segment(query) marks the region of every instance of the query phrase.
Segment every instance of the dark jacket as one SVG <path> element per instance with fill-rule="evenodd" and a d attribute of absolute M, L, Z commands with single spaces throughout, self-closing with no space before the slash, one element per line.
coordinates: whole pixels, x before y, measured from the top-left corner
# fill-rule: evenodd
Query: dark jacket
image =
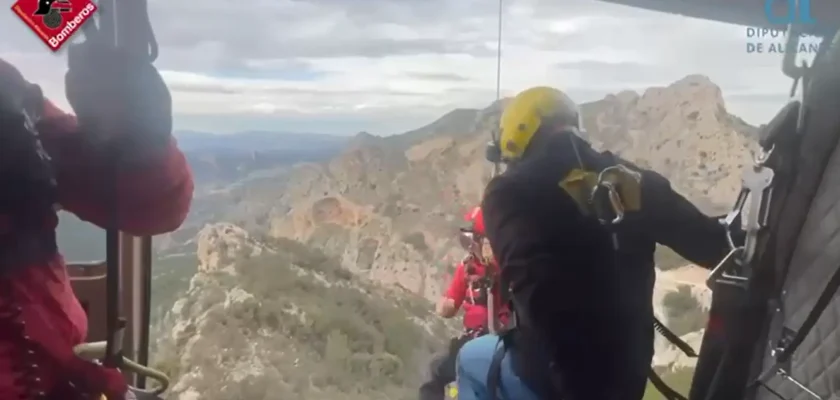
<path fill-rule="evenodd" d="M 670 247 L 687 259 L 709 268 L 724 256 L 727 248 L 724 228 L 714 219 L 706 216 L 672 189 L 665 178 L 652 171 L 643 171 L 642 211 L 628 216 L 611 232 L 592 217 L 583 216 L 570 196 L 558 185 L 572 168 L 581 168 L 566 134 L 549 138 L 532 154 L 489 183 L 482 206 L 488 237 L 502 268 L 502 279 L 509 283 L 520 326 L 514 334 L 514 365 L 523 378 L 548 398 L 637 400 L 642 398 L 653 353 L 652 295 L 655 276 L 653 256 L 657 242 Z M 598 153 L 582 142 L 577 143 L 585 169 L 597 171 L 623 161 L 609 153 Z M 615 250 L 612 239 L 613 232 L 618 236 L 619 248 Z"/>

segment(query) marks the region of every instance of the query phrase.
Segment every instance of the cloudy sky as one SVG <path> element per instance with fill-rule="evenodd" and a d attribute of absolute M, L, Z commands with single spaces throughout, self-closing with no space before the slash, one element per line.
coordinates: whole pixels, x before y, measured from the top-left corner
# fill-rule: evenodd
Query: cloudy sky
<path fill-rule="evenodd" d="M 174 95 L 177 128 L 227 132 L 252 129 L 351 134 L 361 130 L 384 135 L 416 128 L 457 107 L 483 107 L 495 100 L 497 7 L 495 0 L 210 0 L 148 0 L 161 52 L 158 64 Z M 780 54 L 747 54 L 747 42 L 774 43 L 778 40 L 747 38 L 746 28 L 673 16 L 590 0 L 505 0 L 501 87 L 503 97 L 530 86 L 544 84 L 564 88 L 579 102 L 595 100 L 611 92 L 668 84 L 690 73 L 706 74 L 722 88 L 730 111 L 755 124 L 767 119 L 784 103 L 791 82 L 780 73 Z M 23 68 L 29 79 L 42 85 L 47 94 L 66 106 L 62 84 L 65 59 L 50 52 L 10 11 L 0 12 L 0 56 Z"/>

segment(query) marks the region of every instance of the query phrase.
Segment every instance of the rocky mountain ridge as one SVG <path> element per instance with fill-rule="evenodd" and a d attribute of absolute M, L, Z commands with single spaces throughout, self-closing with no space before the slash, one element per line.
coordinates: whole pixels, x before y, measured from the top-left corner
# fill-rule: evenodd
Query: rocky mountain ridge
<path fill-rule="evenodd" d="M 441 280 L 454 262 L 462 255 L 455 239 L 455 233 L 465 211 L 479 202 L 483 188 L 489 178 L 492 166 L 483 159 L 484 147 L 501 109 L 503 101 L 484 110 L 460 110 L 412 134 L 412 140 L 366 135 L 329 162 L 298 165 L 269 213 L 269 231 L 272 236 L 288 238 L 311 244 L 338 258 L 351 270 L 387 285 L 402 287 L 434 300 L 440 293 Z M 750 159 L 755 129 L 726 111 L 721 90 L 706 77 L 691 75 L 666 87 L 650 88 L 641 94 L 625 91 L 581 106 L 585 127 L 595 148 L 613 152 L 639 165 L 654 169 L 670 179 L 676 189 L 708 212 L 719 212 L 733 200 L 740 185 L 740 171 Z M 455 119 L 450 129 L 442 120 Z"/>
<path fill-rule="evenodd" d="M 302 398 L 316 400 L 409 399 L 416 395 L 416 385 L 432 352 L 439 350 L 445 339 L 456 334 L 455 321 L 445 322 L 432 314 L 432 307 L 420 297 L 407 291 L 388 290 L 373 282 L 359 278 L 322 253 L 295 242 L 249 232 L 228 222 L 205 225 L 196 239 L 198 263 L 185 294 L 181 295 L 156 329 L 152 364 L 174 378 L 167 398 L 180 400 L 267 399 Z M 703 285 L 708 272 L 686 267 L 660 272 L 654 299 L 656 312 L 667 322 L 668 308 L 666 296 L 688 286 L 701 309 L 708 309 L 708 290 Z M 686 357 L 671 345 L 659 339 L 654 364 L 658 369 L 676 371 L 694 365 L 694 360 Z M 703 332 L 692 332 L 682 337 L 697 349 Z"/>
<path fill-rule="evenodd" d="M 252 234 L 233 224 L 219 223 L 205 226 L 198 235 L 198 266 L 186 292 L 175 304 L 159 326 L 153 364 L 174 378 L 167 398 L 180 400 L 275 399 L 305 398 L 315 400 L 405 399 L 414 395 L 421 370 L 430 355 L 452 333 L 447 325 L 431 315 L 431 310 L 422 299 L 407 293 L 397 294 L 358 279 L 323 254 L 297 243 Z"/>

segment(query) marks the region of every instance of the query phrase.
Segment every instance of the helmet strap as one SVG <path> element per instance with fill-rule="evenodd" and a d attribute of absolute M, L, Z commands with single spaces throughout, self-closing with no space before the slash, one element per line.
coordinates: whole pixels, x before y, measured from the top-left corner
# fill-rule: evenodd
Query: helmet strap
<path fill-rule="evenodd" d="M 574 153 L 580 168 L 585 170 L 585 166 L 583 162 L 579 147 L 578 146 L 576 138 L 578 137 L 576 128 L 570 128 L 568 137 L 571 143 L 572 149 Z"/>

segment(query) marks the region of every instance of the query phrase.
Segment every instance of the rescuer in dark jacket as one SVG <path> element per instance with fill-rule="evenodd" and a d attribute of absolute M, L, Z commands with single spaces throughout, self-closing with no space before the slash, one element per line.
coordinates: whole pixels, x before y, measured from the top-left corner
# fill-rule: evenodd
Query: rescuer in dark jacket
<path fill-rule="evenodd" d="M 501 363 L 503 399 L 581 399 L 638 400 L 643 397 L 653 352 L 653 323 L 652 295 L 655 278 L 654 255 L 656 243 L 666 245 L 690 261 L 711 269 L 728 251 L 725 228 L 673 190 L 665 178 L 654 172 L 639 169 L 611 154 L 594 151 L 582 137 L 578 107 L 565 94 L 553 88 L 539 87 L 523 91 L 508 105 L 502 117 L 498 149 L 509 168 L 487 185 L 483 205 L 487 235 L 500 263 L 502 280 L 509 284 L 517 325 L 507 336 L 506 354 Z M 497 339 L 489 335 L 466 344 L 459 355 L 459 393 L 462 400 L 491 398 L 485 385 Z M 619 224 L 608 223 L 615 214 L 605 194 L 591 199 L 594 178 L 616 164 L 628 167 L 618 170 L 618 192 L 629 206 Z M 606 219 L 598 210 L 608 209 Z"/>

